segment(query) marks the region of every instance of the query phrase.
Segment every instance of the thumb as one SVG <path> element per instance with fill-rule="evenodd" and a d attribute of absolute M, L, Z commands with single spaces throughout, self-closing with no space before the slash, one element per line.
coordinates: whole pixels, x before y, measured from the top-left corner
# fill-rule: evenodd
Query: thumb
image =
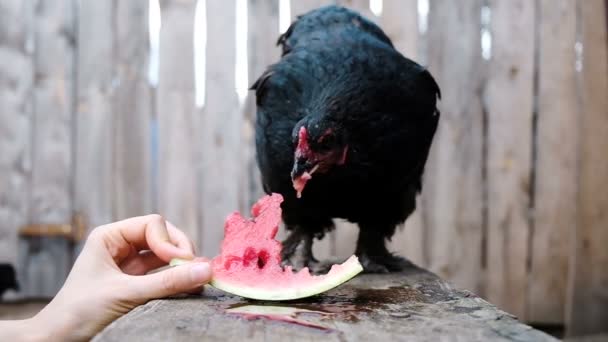
<path fill-rule="evenodd" d="M 161 298 L 177 294 L 186 292 L 209 282 L 212 274 L 211 267 L 208 262 L 193 262 L 174 267 L 155 273 L 147 275 L 134 277 L 134 286 L 139 293 L 149 299 Z"/>

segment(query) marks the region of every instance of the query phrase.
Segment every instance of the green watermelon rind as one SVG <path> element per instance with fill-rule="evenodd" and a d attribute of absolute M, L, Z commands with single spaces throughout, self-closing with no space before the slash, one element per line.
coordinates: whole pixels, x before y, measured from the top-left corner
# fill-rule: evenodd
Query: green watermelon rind
<path fill-rule="evenodd" d="M 214 287 L 225 292 L 251 299 L 273 301 L 292 300 L 304 298 L 316 295 L 332 289 L 348 281 L 363 271 L 363 267 L 359 262 L 357 257 L 353 255 L 350 258 L 340 265 L 340 270 L 334 271 L 322 276 L 311 276 L 312 283 L 303 285 L 300 287 L 282 287 L 278 286 L 273 288 L 254 287 L 231 282 L 230 279 L 212 278 L 209 284 Z M 184 260 L 172 259 L 170 265 L 174 266 L 180 265 L 189 262 Z"/>

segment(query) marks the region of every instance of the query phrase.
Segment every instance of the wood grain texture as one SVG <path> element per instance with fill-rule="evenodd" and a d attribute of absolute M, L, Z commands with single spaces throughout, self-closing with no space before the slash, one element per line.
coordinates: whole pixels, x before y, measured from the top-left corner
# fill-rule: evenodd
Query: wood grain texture
<path fill-rule="evenodd" d="M 356 11 L 368 19 L 372 21 L 377 22 L 379 18 L 371 12 L 369 4 L 370 0 L 337 0 L 336 2 L 337 4 L 351 9 Z"/>
<path fill-rule="evenodd" d="M 528 281 L 528 246 L 530 235 L 530 176 L 531 172 L 534 42 L 535 9 L 534 2 L 525 1 L 492 1 L 490 5 L 492 12 L 491 28 L 493 36 L 492 58 L 490 62 L 485 98 L 488 114 L 487 168 L 488 180 L 488 230 L 486 294 L 489 301 L 525 320 L 526 316 L 526 292 Z"/>
<path fill-rule="evenodd" d="M 200 183 L 200 136 L 205 133 L 201 129 L 200 119 L 195 107 L 193 29 L 196 0 L 180 1 L 160 1 L 162 22 L 160 35 L 159 78 L 156 104 L 159 127 L 159 158 L 158 209 L 163 216 L 185 232 L 200 250 L 202 229 L 200 218 L 201 209 L 199 196 L 201 190 Z"/>
<path fill-rule="evenodd" d="M 413 0 L 402 1 L 398 0 L 385 0 L 383 3 L 383 10 L 378 23 L 391 40 L 396 49 L 406 57 L 417 61 L 419 43 L 417 1 Z M 424 242 L 424 230 L 422 216 L 422 212 L 423 208 L 419 197 L 416 211 L 409 217 L 403 227 L 398 229 L 390 244 L 390 249 L 406 257 L 416 264 L 424 267 L 428 266 L 424 256 L 426 252 L 423 250 Z"/>
<path fill-rule="evenodd" d="M 531 267 L 528 281 L 527 320 L 532 322 L 558 324 L 564 321 L 570 235 L 576 224 L 576 206 L 577 180 L 577 155 L 578 128 L 580 118 L 577 103 L 575 62 L 576 20 L 576 3 L 569 0 L 558 1 L 546 0 L 539 3 L 538 24 L 538 92 L 536 150 L 534 192 L 533 233 L 530 237 L 531 248 L 530 253 Z"/>
<path fill-rule="evenodd" d="M 151 118 L 155 116 L 153 91 L 148 83 L 147 74 L 149 53 L 148 30 L 148 1 L 144 0 L 115 1 L 114 32 L 114 65 L 113 128 L 113 172 L 112 177 L 114 186 L 112 190 L 113 198 L 113 217 L 117 219 L 148 214 L 154 210 L 151 172 Z M 187 40 L 186 36 L 178 39 Z"/>
<path fill-rule="evenodd" d="M 335 3 L 335 1 L 329 0 L 291 0 L 291 17 L 293 22 L 298 16 L 317 8 L 324 6 L 330 5 Z"/>
<path fill-rule="evenodd" d="M 482 279 L 481 270 L 483 222 L 482 215 L 482 156 L 484 115 L 482 105 L 481 91 L 485 70 L 479 46 L 480 36 L 480 12 L 482 1 L 455 2 L 451 1 L 432 1 L 430 5 L 429 22 L 427 36 L 429 69 L 442 90 L 442 100 L 437 104 L 442 114 L 426 167 L 423 188 L 422 209 L 424 224 L 423 237 L 430 270 L 463 288 L 478 292 Z"/>
<path fill-rule="evenodd" d="M 33 96 L 31 206 L 30 221 L 34 223 L 65 223 L 70 222 L 73 206 L 72 182 L 73 172 L 73 128 L 75 54 L 75 4 L 73 0 L 63 1 L 38 1 L 34 7 L 33 41 L 34 47 L 34 67 L 35 71 Z M 27 295 L 38 296 L 53 296 L 60 287 L 71 265 L 71 251 L 60 242 L 54 247 L 52 241 L 43 241 L 38 249 L 32 249 L 27 262 L 28 273 L 37 276 L 24 281 L 24 291 Z"/>
<path fill-rule="evenodd" d="M 23 272 L 19 278 L 21 288 L 20 293 L 23 297 L 36 298 L 45 298 L 49 299 L 53 298 L 64 282 L 72 266 L 73 260 L 72 250 L 74 245 L 65 238 L 59 237 L 25 237 L 18 240 L 18 249 L 20 264 Z"/>
<path fill-rule="evenodd" d="M 280 50 L 276 43 L 279 33 L 279 14 L 278 1 L 248 0 L 248 65 L 249 83 L 253 84 L 262 74 L 268 66 L 278 61 L 280 56 Z M 245 202 L 241 207 L 241 211 L 248 210 L 264 193 L 261 182 L 261 175 L 255 157 L 255 121 L 256 115 L 255 92 L 249 91 L 244 107 L 243 122 L 244 127 L 243 142 L 243 151 L 245 163 L 244 169 L 248 172 L 245 176 L 247 183 L 242 192 L 247 196 Z"/>
<path fill-rule="evenodd" d="M 112 104 L 114 92 L 113 80 L 114 44 L 113 30 L 108 30 L 114 23 L 114 8 L 112 2 L 102 1 L 85 1 L 80 4 L 78 12 L 77 78 L 77 104 L 75 120 L 76 129 L 75 146 L 75 194 L 74 209 L 85 217 L 90 229 L 98 225 L 111 222 L 113 218 L 111 192 L 113 183 L 112 172 L 112 127 L 113 111 Z"/>
<path fill-rule="evenodd" d="M 418 55 L 418 47 L 420 39 L 418 29 L 418 19 L 417 0 L 383 0 L 383 10 L 378 23 L 391 40 L 396 49 L 405 56 L 413 60 L 417 61 Z"/>
<path fill-rule="evenodd" d="M 136 341 L 159 340 L 182 341 L 217 340 L 226 341 L 352 341 L 434 341 L 447 339 L 452 341 L 557 341 L 552 337 L 518 322 L 510 315 L 498 309 L 470 292 L 455 290 L 447 283 L 427 271 L 412 268 L 400 274 L 384 275 L 363 275 L 336 289 L 309 299 L 279 303 L 268 303 L 249 301 L 208 288 L 202 296 L 157 300 L 140 307 L 114 322 L 94 338 L 94 342 L 111 341 Z M 325 328 L 321 329 L 263 319 L 247 320 L 237 315 L 227 313 L 227 309 L 247 305 L 274 305 L 318 311 L 312 314 L 299 314 L 297 318 Z"/>
<path fill-rule="evenodd" d="M 202 146 L 202 189 L 201 198 L 203 235 L 202 240 L 202 252 L 206 255 L 216 255 L 219 251 L 219 244 L 223 237 L 224 219 L 239 207 L 239 189 L 243 188 L 241 174 L 242 156 L 241 145 L 243 121 L 235 86 L 235 0 L 221 1 L 207 1 L 207 42 L 206 59 L 207 80 L 205 105 L 201 113 L 202 125 L 195 143 Z"/>
<path fill-rule="evenodd" d="M 41 1 L 35 6 L 34 49 L 35 76 L 33 96 L 34 106 L 33 140 L 32 203 L 31 220 L 47 223 L 63 223 L 69 221 L 71 214 L 70 182 L 72 162 L 71 143 L 73 84 L 75 49 L 74 7 L 71 0 L 50 2 Z"/>
<path fill-rule="evenodd" d="M 30 145 L 32 112 L 33 108 L 30 101 L 34 78 L 31 44 L 29 50 L 27 44 L 29 32 L 28 26 L 31 22 L 32 11 L 21 0 L 0 1 L 0 71 L 0 263 L 10 263 L 17 267 L 18 254 L 17 247 L 17 231 L 19 227 L 27 223 L 28 207 L 28 194 L 31 169 L 31 154 Z M 17 269 L 17 275 L 21 273 L 22 269 Z"/>
<path fill-rule="evenodd" d="M 567 308 L 568 335 L 581 335 L 608 331 L 608 249 L 606 245 L 608 238 L 608 160 L 605 155 L 608 150 L 608 61 L 606 5 L 605 1 L 577 1 L 581 41 L 583 45 L 582 70 L 579 76 L 579 96 L 582 114 L 581 118 L 579 167 L 578 216 L 575 234 L 571 235 L 574 241 L 572 253 L 568 303 Z"/>

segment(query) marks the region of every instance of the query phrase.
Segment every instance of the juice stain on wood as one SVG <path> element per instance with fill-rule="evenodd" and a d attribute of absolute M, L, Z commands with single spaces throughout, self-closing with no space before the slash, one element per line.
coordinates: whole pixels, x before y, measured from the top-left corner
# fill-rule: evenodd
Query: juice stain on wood
<path fill-rule="evenodd" d="M 331 327 L 304 319 L 308 317 L 314 317 L 322 321 L 337 320 L 352 323 L 358 322 L 362 316 L 371 315 L 381 309 L 393 317 L 400 318 L 408 318 L 412 314 L 407 312 L 391 310 L 391 304 L 398 304 L 407 302 L 418 303 L 427 303 L 427 298 L 421 291 L 407 286 L 376 289 L 357 289 L 349 286 L 345 286 L 331 293 L 296 301 L 284 302 L 268 302 L 250 301 L 233 304 L 225 308 L 225 312 L 248 320 L 264 319 L 298 325 L 330 332 L 336 330 Z"/>

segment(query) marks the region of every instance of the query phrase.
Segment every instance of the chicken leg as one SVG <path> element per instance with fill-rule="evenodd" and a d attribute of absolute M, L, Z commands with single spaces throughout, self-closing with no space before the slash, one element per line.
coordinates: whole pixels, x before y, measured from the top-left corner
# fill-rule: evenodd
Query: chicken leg
<path fill-rule="evenodd" d="M 314 257 L 312 251 L 312 246 L 314 234 L 309 233 L 297 226 L 291 229 L 291 233 L 283 242 L 283 248 L 281 254 L 283 265 L 291 265 L 296 271 L 306 267 L 312 268 L 318 262 Z"/>
<path fill-rule="evenodd" d="M 360 223 L 360 231 L 355 252 L 366 273 L 378 273 L 399 272 L 412 265 L 411 262 L 404 258 L 393 254 L 388 251 L 385 244 L 387 236 L 384 232 L 388 231 L 392 233 L 395 229 L 386 230 L 378 229 L 378 226 L 371 226 Z"/>

